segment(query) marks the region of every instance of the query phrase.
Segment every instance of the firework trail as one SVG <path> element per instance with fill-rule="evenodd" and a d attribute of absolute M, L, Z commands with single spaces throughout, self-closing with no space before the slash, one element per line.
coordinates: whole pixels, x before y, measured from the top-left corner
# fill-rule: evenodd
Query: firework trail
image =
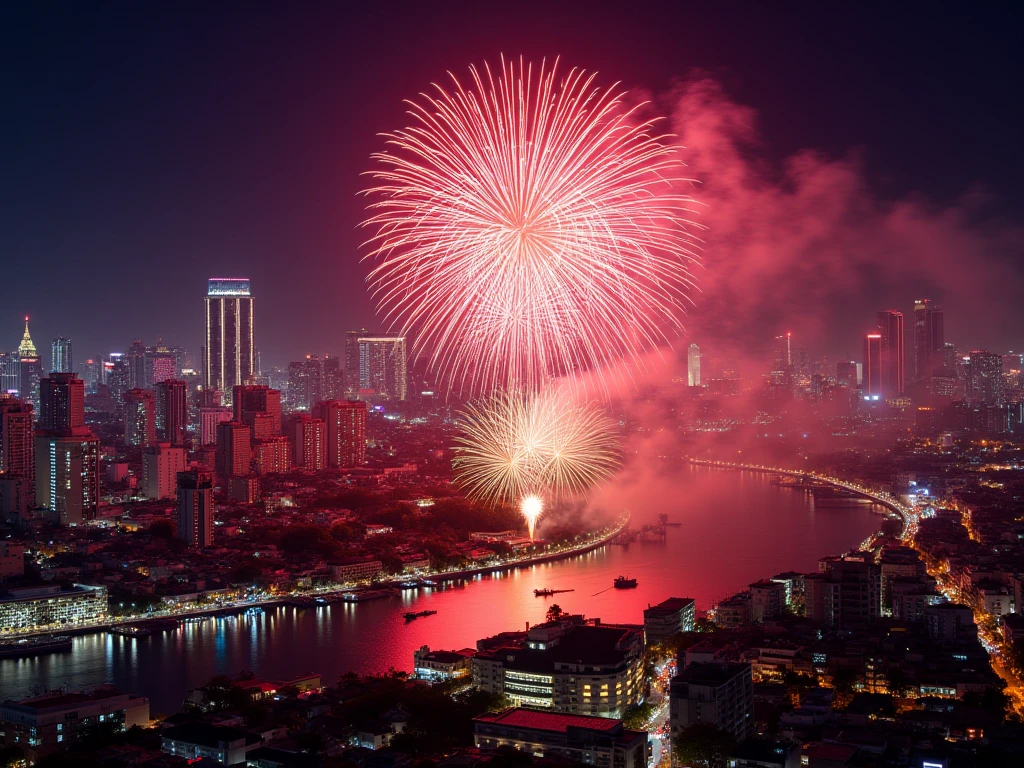
<path fill-rule="evenodd" d="M 469 495 L 493 503 L 509 503 L 524 500 L 522 508 L 528 520 L 526 501 L 533 499 L 529 505 L 535 521 L 541 510 L 541 496 L 565 499 L 581 496 L 592 487 L 612 475 L 619 465 L 620 456 L 614 423 L 595 405 L 574 403 L 563 394 L 549 392 L 537 396 L 503 392 L 486 401 L 467 406 L 461 415 L 461 435 L 456 439 L 454 467 L 457 481 Z"/>
<path fill-rule="evenodd" d="M 387 149 L 376 154 L 367 225 L 372 231 L 368 257 L 378 261 L 369 277 L 382 314 L 414 339 L 416 355 L 428 355 L 439 381 L 454 390 L 474 394 L 501 390 L 538 391 L 552 378 L 605 369 L 622 358 L 635 358 L 674 334 L 694 284 L 690 269 L 697 252 L 689 217 L 692 200 L 683 191 L 682 166 L 668 137 L 657 135 L 617 87 L 598 89 L 593 75 L 575 68 L 559 74 L 558 63 L 538 66 L 503 59 L 498 70 L 473 68 L 465 85 L 452 76 L 450 89 L 439 86 L 410 105 L 411 126 L 387 135 Z"/>

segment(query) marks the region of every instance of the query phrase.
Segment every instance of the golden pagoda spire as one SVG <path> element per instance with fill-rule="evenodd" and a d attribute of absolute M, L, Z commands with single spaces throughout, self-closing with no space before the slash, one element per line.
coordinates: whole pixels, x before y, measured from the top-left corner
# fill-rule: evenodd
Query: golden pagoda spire
<path fill-rule="evenodd" d="M 25 328 L 22 340 L 18 348 L 20 358 L 30 358 L 38 356 L 36 348 L 31 338 L 29 330 L 29 319 L 27 315 L 25 318 Z"/>

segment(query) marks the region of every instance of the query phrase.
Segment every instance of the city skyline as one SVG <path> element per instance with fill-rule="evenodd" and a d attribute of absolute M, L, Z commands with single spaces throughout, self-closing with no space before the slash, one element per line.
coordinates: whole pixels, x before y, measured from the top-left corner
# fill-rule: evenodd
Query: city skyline
<path fill-rule="evenodd" d="M 813 341 L 834 357 L 856 357 L 864 327 L 878 307 L 892 307 L 911 317 L 913 297 L 927 295 L 943 306 L 963 348 L 1021 348 L 1012 296 L 1020 291 L 1019 228 L 1009 224 L 1024 204 L 1011 170 L 1020 149 L 1010 139 L 1021 107 L 998 96 L 1012 91 L 1016 71 L 1006 39 L 1014 24 L 994 11 L 956 12 L 957 24 L 946 24 L 903 9 L 889 9 L 886 22 L 870 34 L 884 38 L 876 65 L 948 85 L 920 90 L 913 108 L 899 99 L 900 83 L 854 66 L 857 37 L 870 21 L 852 10 L 819 9 L 765 37 L 758 30 L 778 26 L 767 9 L 749 9 L 739 19 L 719 9 L 660 8 L 667 25 L 620 14 L 614 24 L 568 5 L 545 11 L 549 25 L 530 24 L 528 9 L 505 20 L 498 34 L 483 10 L 467 12 L 449 25 L 414 7 L 393 16 L 369 9 L 282 20 L 258 11 L 247 19 L 247 30 L 275 44 L 251 49 L 225 9 L 207 15 L 217 46 L 173 14 L 158 28 L 140 11 L 126 12 L 119 27 L 107 27 L 85 14 L 57 22 L 31 9 L 10 10 L 7 72 L 35 72 L 13 84 L 9 147 L 25 145 L 24 157 L 12 157 L 5 183 L 13 204 L 4 207 L 1 244 L 13 263 L 6 277 L 17 300 L 0 311 L 1 347 L 10 348 L 19 318 L 30 315 L 41 353 L 55 336 L 73 337 L 79 360 L 124 350 L 134 337 L 152 344 L 159 337 L 195 350 L 203 338 L 202 320 L 188 310 L 209 274 L 244 274 L 258 286 L 266 361 L 284 366 L 298 353 L 341 354 L 341 333 L 362 326 L 388 332 L 365 292 L 360 181 L 379 133 L 400 123 L 402 98 L 425 89 L 438 74 L 505 53 L 562 60 L 649 94 L 688 149 L 684 158 L 702 193 L 705 248 L 703 295 L 687 322 L 691 340 L 735 345 L 744 354 L 752 328 L 779 334 L 810 313 L 829 331 Z M 353 77 L 379 37 L 402 41 L 392 60 L 374 65 L 371 78 Z M 71 93 L 82 76 L 92 97 L 60 102 L 41 99 L 51 76 Z M 178 40 L 194 52 L 189 65 L 165 76 L 158 51 L 174 50 Z M 613 52 L 624 30 L 649 41 L 644 58 Z M 263 88 L 284 104 L 303 94 L 296 109 L 267 116 Z M 95 50 L 117 51 L 138 64 L 128 74 Z M 132 125 L 132 139 L 106 146 L 102 138 L 121 124 Z M 950 97 L 974 115 L 972 122 L 945 119 Z M 829 248 L 788 235 L 814 224 Z M 303 37 L 308 58 L 294 59 L 284 31 Z M 258 86 L 243 74 L 268 66 L 280 76 Z M 953 44 L 973 51 L 959 63 L 935 54 Z M 818 216 L 810 196 L 816 187 L 826 194 L 828 215 Z M 40 200 L 43 178 L 68 195 Z M 808 28 L 841 30 L 828 46 Z M 31 289 L 46 283 L 49 308 Z M 780 91 L 785 81 L 802 95 L 794 100 Z M 958 147 L 957 163 L 942 162 L 951 146 Z M 157 305 L 176 308 L 172 316 L 151 311 Z M 97 49 L 81 50 L 82 39 L 97 40 Z M 39 44 L 31 51 L 17 41 L 32 38 Z M 162 175 L 171 180 L 155 189 L 151 180 Z M 146 141 L 165 145 L 157 158 Z M 155 276 L 154 263 L 174 264 Z M 233 140 L 249 130 L 250 143 Z"/>

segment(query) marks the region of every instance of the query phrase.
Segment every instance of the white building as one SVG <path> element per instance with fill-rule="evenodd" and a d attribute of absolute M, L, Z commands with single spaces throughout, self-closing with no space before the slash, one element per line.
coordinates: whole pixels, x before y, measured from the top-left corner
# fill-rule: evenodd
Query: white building
<path fill-rule="evenodd" d="M 8 594 L 0 597 L 0 633 L 34 630 L 49 631 L 85 626 L 97 622 L 106 616 L 108 604 L 106 588 L 76 585 L 70 590 L 62 590 L 60 586 L 30 587 L 10 590 Z"/>
<path fill-rule="evenodd" d="M 186 453 L 184 448 L 171 447 L 170 442 L 162 442 L 144 449 L 143 462 L 143 492 L 146 498 L 155 500 L 172 498 L 176 495 L 177 473 L 185 471 L 186 467 Z"/>

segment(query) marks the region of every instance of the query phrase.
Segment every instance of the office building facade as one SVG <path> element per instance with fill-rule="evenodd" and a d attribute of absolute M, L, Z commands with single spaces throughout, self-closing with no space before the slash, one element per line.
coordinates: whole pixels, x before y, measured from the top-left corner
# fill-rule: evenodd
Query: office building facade
<path fill-rule="evenodd" d="M 213 485 L 213 477 L 208 473 L 197 469 L 178 473 L 177 479 L 178 513 L 178 538 L 192 546 L 207 547 L 213 545 L 214 533 Z"/>
<path fill-rule="evenodd" d="M 70 373 L 75 370 L 73 366 L 72 341 L 59 336 L 51 341 L 51 360 L 50 373 Z"/>
<path fill-rule="evenodd" d="M 365 463 L 366 449 L 366 432 L 368 412 L 366 403 L 361 401 L 344 401 L 332 400 L 319 404 L 319 416 L 325 425 L 326 451 L 327 464 L 331 467 L 356 467 Z"/>
<path fill-rule="evenodd" d="M 254 300 L 250 290 L 250 281 L 246 278 L 211 278 L 208 282 L 208 291 L 205 299 L 206 321 L 206 337 L 204 351 L 203 387 L 207 390 L 230 392 L 235 386 L 249 383 L 255 373 L 254 318 Z"/>

